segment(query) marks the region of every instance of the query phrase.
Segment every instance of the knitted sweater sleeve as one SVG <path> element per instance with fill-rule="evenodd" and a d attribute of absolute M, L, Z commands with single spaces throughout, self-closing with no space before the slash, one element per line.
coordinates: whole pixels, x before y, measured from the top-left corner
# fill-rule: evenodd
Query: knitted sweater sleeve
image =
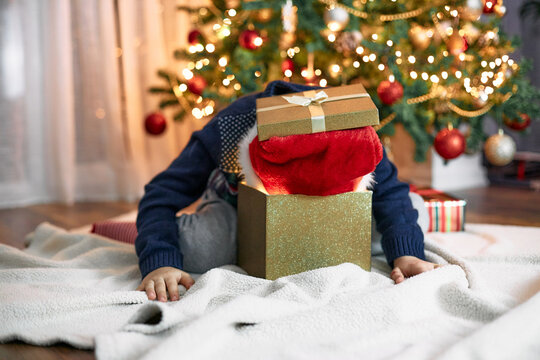
<path fill-rule="evenodd" d="M 377 229 L 382 235 L 381 243 L 388 263 L 393 268 L 393 262 L 396 258 L 407 255 L 416 257 L 421 259 L 425 259 L 424 248 L 424 238 L 422 230 L 417 223 L 418 213 L 413 207 L 410 199 L 408 195 L 409 191 L 409 187 L 406 183 L 400 182 L 397 178 L 397 168 L 389 161 L 385 151 L 382 160 L 375 169 L 375 179 L 376 183 L 373 192 L 373 213 L 375 218 Z"/>
<path fill-rule="evenodd" d="M 217 166 L 217 155 L 219 147 L 219 134 L 215 139 L 217 132 L 213 123 L 203 129 L 193 134 L 189 143 L 181 153 L 171 164 L 167 169 L 157 175 L 145 187 L 145 193 L 140 202 L 137 220 L 138 235 L 135 242 L 136 252 L 139 258 L 139 266 L 143 278 L 152 271 L 160 267 L 169 266 L 182 269 L 183 262 L 181 250 L 179 246 L 176 213 L 192 203 L 202 195 L 209 175 Z"/>

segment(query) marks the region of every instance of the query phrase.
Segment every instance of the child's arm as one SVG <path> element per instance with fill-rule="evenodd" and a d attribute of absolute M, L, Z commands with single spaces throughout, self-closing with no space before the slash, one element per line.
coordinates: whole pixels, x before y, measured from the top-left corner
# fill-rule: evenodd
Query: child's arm
<path fill-rule="evenodd" d="M 423 232 L 417 223 L 418 213 L 413 207 L 409 195 L 409 185 L 398 180 L 396 167 L 391 163 L 384 152 L 383 158 L 375 170 L 375 184 L 373 192 L 373 211 L 377 226 L 377 230 L 382 234 L 381 244 L 389 265 L 394 268 L 391 274 L 392 279 L 397 283 L 402 282 L 404 278 L 435 268 L 435 264 L 425 261 Z"/>
<path fill-rule="evenodd" d="M 139 265 L 144 283 L 148 282 L 147 276 L 153 273 L 149 278 L 154 278 L 156 270 L 162 268 L 173 268 L 179 271 L 182 269 L 182 255 L 179 247 L 176 214 L 179 210 L 194 202 L 203 192 L 209 175 L 217 166 L 217 157 L 219 153 L 219 133 L 215 128 L 218 123 L 212 122 L 199 132 L 194 133 L 188 145 L 166 170 L 157 175 L 150 183 L 145 186 L 145 193 L 139 204 L 139 210 L 137 220 L 138 235 L 135 244 L 137 254 L 139 258 Z M 157 290 L 154 282 L 154 289 L 145 289 L 150 298 L 153 290 Z M 175 277 L 181 273 L 175 272 Z M 163 281 L 167 280 L 161 276 Z"/>

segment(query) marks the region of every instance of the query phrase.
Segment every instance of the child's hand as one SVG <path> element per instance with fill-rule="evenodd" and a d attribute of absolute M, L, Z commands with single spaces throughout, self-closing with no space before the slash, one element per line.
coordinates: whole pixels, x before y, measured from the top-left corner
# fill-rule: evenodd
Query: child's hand
<path fill-rule="evenodd" d="M 136 290 L 145 291 L 149 300 L 155 300 L 156 298 L 160 301 L 165 302 L 167 301 L 167 289 L 171 300 L 171 301 L 175 301 L 179 299 L 178 288 L 178 284 L 182 285 L 188 290 L 194 283 L 194 281 L 188 273 L 173 267 L 161 267 L 149 273 L 142 281 Z"/>
<path fill-rule="evenodd" d="M 440 265 L 425 261 L 413 256 L 404 256 L 394 259 L 394 268 L 390 275 L 397 285 L 406 279 L 405 278 L 420 274 L 420 273 L 432 270 L 436 268 L 440 267 Z"/>

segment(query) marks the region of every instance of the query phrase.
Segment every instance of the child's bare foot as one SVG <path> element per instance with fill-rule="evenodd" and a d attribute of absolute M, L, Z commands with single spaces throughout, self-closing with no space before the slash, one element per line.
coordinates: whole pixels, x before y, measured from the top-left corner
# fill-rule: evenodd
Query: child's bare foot
<path fill-rule="evenodd" d="M 390 275 L 397 285 L 407 278 L 440 267 L 440 265 L 425 261 L 420 259 L 413 256 L 402 256 L 394 260 L 394 268 Z"/>

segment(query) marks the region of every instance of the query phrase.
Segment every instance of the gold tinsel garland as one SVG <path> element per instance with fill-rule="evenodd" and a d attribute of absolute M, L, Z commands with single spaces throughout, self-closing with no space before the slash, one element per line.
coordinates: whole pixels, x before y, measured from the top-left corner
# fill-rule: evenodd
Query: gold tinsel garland
<path fill-rule="evenodd" d="M 428 6 L 423 6 L 413 10 L 401 13 L 391 14 L 370 14 L 352 7 L 347 6 L 337 2 L 336 0 L 318 0 L 322 3 L 328 6 L 338 7 L 343 9 L 352 15 L 364 19 L 366 19 L 371 16 L 374 17 L 378 17 L 381 22 L 387 22 L 412 18 L 416 17 L 431 9 L 434 5 Z M 446 2 L 440 1 L 435 1 L 436 5 Z"/>

